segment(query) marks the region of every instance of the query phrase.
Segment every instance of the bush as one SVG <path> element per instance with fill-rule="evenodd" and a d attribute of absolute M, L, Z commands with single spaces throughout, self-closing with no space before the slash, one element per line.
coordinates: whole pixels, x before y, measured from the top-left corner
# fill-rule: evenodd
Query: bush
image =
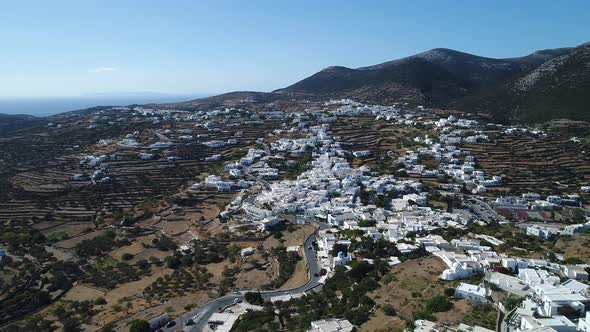
<path fill-rule="evenodd" d="M 133 320 L 130 325 L 130 332 L 149 332 L 151 331 L 150 326 L 148 322 L 144 320 Z"/>
<path fill-rule="evenodd" d="M 396 312 L 392 305 L 386 304 L 382 307 L 383 312 L 388 316 L 395 316 L 396 314 Z"/>
<path fill-rule="evenodd" d="M 137 261 L 137 266 L 142 270 L 146 270 L 150 269 L 151 265 L 150 264 L 147 260 L 143 259 Z"/>
<path fill-rule="evenodd" d="M 424 310 L 417 312 L 414 316 L 413 320 L 425 320 L 436 321 L 436 317 L 432 315 L 432 313 L 427 310 Z"/>
<path fill-rule="evenodd" d="M 449 288 L 445 289 L 445 295 L 449 297 L 453 297 L 455 294 L 455 289 L 453 288 Z"/>
<path fill-rule="evenodd" d="M 508 311 L 509 311 L 517 307 L 523 300 L 523 298 L 519 297 L 508 297 L 505 301 L 505 306 Z"/>
<path fill-rule="evenodd" d="M 81 331 L 80 326 L 80 322 L 76 319 L 71 317 L 67 317 L 62 321 L 61 322 L 63 326 L 63 331 L 66 332 L 79 332 Z"/>
<path fill-rule="evenodd" d="M 264 303 L 264 300 L 259 292 L 247 292 L 245 295 L 245 299 L 248 303 L 260 305 Z"/>
<path fill-rule="evenodd" d="M 391 283 L 392 279 L 393 281 L 393 276 L 390 274 L 388 274 L 384 276 L 381 281 L 386 285 L 390 283 Z"/>
<path fill-rule="evenodd" d="M 273 312 L 263 311 L 252 311 L 246 313 L 241 321 L 237 325 L 234 330 L 238 332 L 247 331 L 264 331 L 268 330 L 272 331 L 274 330 L 278 330 L 278 328 L 273 328 L 265 329 L 264 328 L 267 324 L 269 325 L 273 323 L 275 319 Z"/>
<path fill-rule="evenodd" d="M 99 331 L 102 332 L 115 332 L 114 323 L 110 322 L 112 323 L 108 323 Z"/>
<path fill-rule="evenodd" d="M 426 308 L 429 312 L 444 312 L 449 310 L 452 308 L 452 304 L 447 297 L 443 296 L 436 296 L 427 301 Z"/>
<path fill-rule="evenodd" d="M 122 260 L 123 260 L 127 261 L 132 259 L 134 256 L 133 254 L 129 253 L 125 253 L 121 256 Z"/>
<path fill-rule="evenodd" d="M 169 256 L 165 258 L 165 261 L 168 267 L 172 269 L 176 269 L 177 268 L 181 265 L 181 261 L 175 256 Z"/>
<path fill-rule="evenodd" d="M 95 305 L 102 305 L 107 304 L 107 301 L 102 297 L 97 297 L 94 302 Z"/>
<path fill-rule="evenodd" d="M 287 252 L 286 248 L 279 248 L 273 249 L 273 253 L 276 257 L 279 264 L 279 273 L 278 277 L 273 280 L 270 286 L 272 288 L 279 288 L 292 276 L 295 271 L 296 263 L 302 258 L 295 252 Z"/>
<path fill-rule="evenodd" d="M 158 250 L 165 251 L 176 250 L 179 246 L 170 238 L 166 236 L 162 236 L 158 239 L 154 239 L 152 242 Z"/>
<path fill-rule="evenodd" d="M 84 240 L 77 244 L 76 249 L 77 254 L 81 257 L 100 256 L 111 250 L 120 244 L 115 240 L 116 236 L 115 232 L 111 230 L 107 230 L 104 234 L 91 239 Z"/>

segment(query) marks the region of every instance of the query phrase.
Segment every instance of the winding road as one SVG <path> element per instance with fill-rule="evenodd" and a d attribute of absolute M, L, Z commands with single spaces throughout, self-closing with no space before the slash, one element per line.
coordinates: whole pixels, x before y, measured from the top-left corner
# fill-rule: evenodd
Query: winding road
<path fill-rule="evenodd" d="M 233 292 L 224 296 L 214 299 L 195 309 L 182 315 L 175 319 L 176 325 L 169 328 L 161 328 L 166 332 L 174 332 L 179 331 L 194 332 L 203 331 L 207 325 L 209 319 L 213 313 L 218 312 L 221 308 L 225 308 L 233 304 L 236 298 L 244 301 L 246 292 L 251 291 L 258 291 L 257 290 L 242 290 L 238 292 Z M 304 258 L 308 266 L 309 280 L 303 285 L 294 289 L 284 290 L 279 290 L 261 291 L 262 297 L 266 300 L 276 296 L 291 294 L 292 295 L 304 293 L 313 289 L 319 286 L 321 277 L 319 275 L 320 267 L 314 250 L 312 244 L 316 238 L 317 230 L 304 241 Z M 184 323 L 190 319 L 196 324 L 182 328 Z M 326 227 L 325 225 L 320 225 L 319 229 Z"/>

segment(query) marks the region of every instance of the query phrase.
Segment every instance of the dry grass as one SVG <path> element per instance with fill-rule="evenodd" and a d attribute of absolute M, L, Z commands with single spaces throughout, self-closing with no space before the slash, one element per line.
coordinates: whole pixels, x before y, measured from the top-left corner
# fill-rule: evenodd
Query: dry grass
<path fill-rule="evenodd" d="M 75 237 L 62 241 L 55 243 L 54 246 L 65 249 L 72 249 L 78 244 L 84 240 L 86 240 L 94 238 L 101 235 L 106 231 L 104 230 L 99 230 L 88 233 Z"/>
<path fill-rule="evenodd" d="M 128 253 L 133 255 L 137 255 L 146 249 L 142 244 L 150 244 L 152 239 L 157 237 L 153 235 L 149 235 L 135 239 L 131 244 L 115 249 L 108 254 L 115 259 L 120 260 L 122 255 Z"/>
<path fill-rule="evenodd" d="M 382 310 L 377 310 L 370 320 L 366 322 L 359 327 L 359 332 L 376 332 L 385 331 L 389 332 L 391 331 L 400 332 L 405 330 L 406 324 L 404 320 L 397 316 L 388 316 L 384 314 Z"/>
<path fill-rule="evenodd" d="M 88 285 L 82 284 L 77 284 L 69 290 L 67 294 L 64 296 L 64 300 L 77 301 L 83 301 L 90 300 L 94 301 L 96 298 L 105 296 L 106 292 L 97 288 L 92 287 Z"/>
<path fill-rule="evenodd" d="M 308 224 L 305 225 L 299 226 L 298 225 L 296 230 L 292 232 L 286 231 L 288 230 L 283 231 L 283 237 L 284 243 L 281 244 L 281 242 L 273 236 L 269 237 L 264 241 L 263 246 L 268 249 L 278 247 L 282 245 L 286 247 L 291 246 L 302 246 L 305 239 L 316 230 L 315 226 Z"/>
<path fill-rule="evenodd" d="M 264 270 L 257 269 L 254 265 L 263 265 L 269 262 L 273 262 L 274 261 L 263 257 L 260 252 L 256 252 L 255 254 L 245 259 L 241 264 L 241 271 L 236 276 L 235 284 L 237 288 L 260 288 L 270 283 L 274 275 L 274 268 L 276 264 L 272 264 Z"/>
<path fill-rule="evenodd" d="M 405 327 L 406 321 L 413 321 L 414 315 L 423 309 L 427 300 L 435 296 L 444 294 L 444 289 L 456 286 L 456 282 L 447 282 L 439 280 L 439 276 L 446 266 L 441 260 L 435 257 L 430 256 L 405 262 L 393 268 L 391 272 L 393 279 L 388 285 L 384 285 L 370 294 L 377 304 L 383 305 L 387 304 L 392 305 L 397 312 L 397 316 L 391 317 L 387 316 L 380 310 L 366 323 L 362 325 L 360 331 L 402 331 Z M 473 310 L 473 306 L 465 300 L 452 300 L 453 306 L 448 312 L 439 312 L 433 314 L 437 321 L 442 323 L 457 324 Z"/>
<path fill-rule="evenodd" d="M 290 289 L 302 286 L 308 281 L 309 277 L 308 271 L 304 259 L 302 259 L 297 262 L 294 274 L 292 276 L 280 289 Z M 300 250 L 300 255 L 302 255 L 301 252 L 303 250 Z"/>
<path fill-rule="evenodd" d="M 566 239 L 561 238 L 556 242 L 555 246 L 556 250 L 563 253 L 565 259 L 571 259 L 573 258 L 580 259 L 586 263 L 590 263 L 590 236 L 582 234 L 575 234 L 572 239 Z"/>
<path fill-rule="evenodd" d="M 369 295 L 379 304 L 389 304 L 393 306 L 400 317 L 404 319 L 411 319 L 415 313 L 422 309 L 426 300 L 434 296 L 442 293 L 446 287 L 450 287 L 450 284 L 439 280 L 440 273 L 447 267 L 440 259 L 430 256 L 405 262 L 394 267 L 391 272 L 393 277 L 393 281 L 386 285 L 384 285 Z"/>

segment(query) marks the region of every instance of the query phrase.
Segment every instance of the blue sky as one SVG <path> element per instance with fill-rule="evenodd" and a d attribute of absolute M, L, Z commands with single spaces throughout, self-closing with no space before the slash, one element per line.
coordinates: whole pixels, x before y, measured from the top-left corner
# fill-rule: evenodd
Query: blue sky
<path fill-rule="evenodd" d="M 63 96 L 107 92 L 149 91 L 178 94 L 215 93 L 238 90 L 268 91 L 288 85 L 330 65 L 357 67 L 379 63 L 437 47 L 445 47 L 491 57 L 509 57 L 527 54 L 538 49 L 577 45 L 590 40 L 590 1 L 469 1 L 375 1 L 256 1 L 127 1 L 123 0 L 79 1 L 19 1 L 2 2 L 0 13 L 0 96 Z"/>

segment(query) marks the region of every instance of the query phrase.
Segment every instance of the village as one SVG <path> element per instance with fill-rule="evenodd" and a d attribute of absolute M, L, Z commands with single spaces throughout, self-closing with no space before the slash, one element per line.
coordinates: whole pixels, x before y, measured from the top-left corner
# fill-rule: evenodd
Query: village
<path fill-rule="evenodd" d="M 61 185 L 101 192 L 129 183 L 135 188 L 130 196 L 121 188 L 122 201 L 109 194 L 88 220 L 93 230 L 67 235 L 73 239 L 97 232 L 107 225 L 147 232 L 138 236 L 158 237 L 176 243 L 162 258 L 173 270 L 189 256 L 196 257 L 200 249 L 218 245 L 239 252 L 219 277 L 220 292 L 206 294 L 207 301 L 170 314 L 145 308 L 118 319 L 117 330 L 125 330 L 133 317 L 143 317 L 154 330 L 169 331 L 239 331 L 268 306 L 289 307 L 323 295 L 332 283 L 360 270 L 373 271 L 380 286 L 370 287 L 375 293 L 394 272 L 413 262 L 431 258 L 443 265 L 433 281 L 445 286 L 432 296 L 446 303 L 468 302 L 470 307 L 488 306 L 497 319 L 488 325 L 438 324 L 431 314 L 398 315 L 404 329 L 419 331 L 590 331 L 589 261 L 585 251 L 574 254 L 588 243 L 588 175 L 582 183 L 567 179 L 537 187 L 520 182 L 517 174 L 496 171 L 485 158 L 497 157 L 480 152 L 479 147 L 492 145 L 512 135 L 542 140 L 548 135 L 541 130 L 486 123 L 454 113 L 431 112 L 423 107 L 369 105 L 346 99 L 308 105 L 299 111 L 286 112 L 273 108 L 254 111 L 235 107 L 194 112 L 140 107 L 118 107 L 101 110 L 76 123 L 92 130 L 107 129 L 126 122 L 135 123 L 124 135 L 106 136 L 69 156 Z M 300 319 L 309 332 L 350 331 L 371 323 L 371 313 L 404 310 L 371 298 L 364 318 L 329 315 L 316 320 Z M 247 278 L 246 263 L 257 266 L 253 271 L 272 271 L 286 281 L 292 276 L 281 274 L 289 263 L 299 267 L 299 284 L 288 282 L 291 288 L 274 291 L 272 278 L 267 285 L 237 287 L 231 279 Z M 377 141 L 365 142 L 361 130 L 369 136 L 374 129 L 398 131 L 399 141 L 390 144 Z M 31 211 L 30 217 L 41 218 L 50 212 L 66 226 L 79 210 L 63 215 L 62 209 Z M 18 213 L 22 200 L 3 207 L 0 218 L 10 220 Z M 151 202 L 140 214 L 134 207 L 163 192 L 168 200 Z M 50 131 L 67 130 L 66 121 L 47 125 Z M 283 246 L 287 226 L 289 234 L 308 229 Z M 80 243 L 67 247 L 57 242 L 56 252 L 68 253 Z M 262 291 L 262 301 L 249 301 L 248 294 Z M 144 296 L 156 290 L 157 281 L 144 289 Z M 0 249 L 0 259 L 11 255 L 11 248 Z M 269 247 L 265 244 L 275 236 L 281 244 Z M 227 255 L 200 264 L 219 264 Z M 271 315 L 269 324 L 284 324 Z M 201 279 L 201 270 L 190 275 Z M 154 177 L 165 173 L 169 180 Z M 356 283 L 371 274 L 364 272 Z M 178 177 L 180 168 L 188 177 Z"/>

